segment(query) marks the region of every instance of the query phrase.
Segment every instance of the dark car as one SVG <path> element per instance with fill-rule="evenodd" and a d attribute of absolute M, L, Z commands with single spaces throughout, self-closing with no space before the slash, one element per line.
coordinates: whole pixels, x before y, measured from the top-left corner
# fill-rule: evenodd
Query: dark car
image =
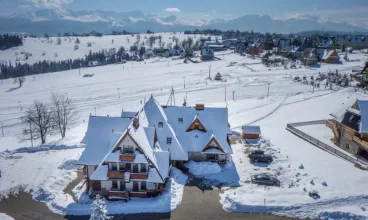
<path fill-rule="evenodd" d="M 265 154 L 264 155 L 264 151 L 260 150 L 255 150 L 255 151 L 249 154 L 249 159 L 250 157 L 251 162 L 258 162 L 269 163 L 273 161 L 273 159 L 271 155 Z"/>
<path fill-rule="evenodd" d="M 256 174 L 251 177 L 251 182 L 257 184 L 261 185 L 276 186 L 280 186 L 280 181 L 275 177 L 269 174 Z"/>

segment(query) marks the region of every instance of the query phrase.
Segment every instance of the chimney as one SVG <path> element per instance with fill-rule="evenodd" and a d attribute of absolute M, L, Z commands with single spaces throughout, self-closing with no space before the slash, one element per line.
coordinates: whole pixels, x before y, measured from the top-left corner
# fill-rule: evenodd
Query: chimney
<path fill-rule="evenodd" d="M 139 126 L 139 118 L 135 117 L 133 120 L 133 125 L 136 130 Z"/>
<path fill-rule="evenodd" d="M 195 109 L 198 111 L 206 109 L 205 108 L 204 104 L 196 104 Z"/>

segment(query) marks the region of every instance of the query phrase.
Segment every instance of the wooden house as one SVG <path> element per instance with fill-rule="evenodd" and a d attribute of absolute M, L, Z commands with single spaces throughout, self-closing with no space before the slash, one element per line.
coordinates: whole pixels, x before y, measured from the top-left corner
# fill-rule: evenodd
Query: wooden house
<path fill-rule="evenodd" d="M 201 60 L 204 61 L 209 61 L 214 59 L 214 51 L 213 49 L 203 48 L 201 51 Z"/>
<path fill-rule="evenodd" d="M 336 50 L 325 50 L 322 58 L 322 61 L 326 63 L 338 63 L 340 62 L 340 58 Z"/>
<path fill-rule="evenodd" d="M 352 154 L 357 155 L 368 160 L 368 100 L 361 100 L 357 99 L 353 104 L 347 103 L 349 107 L 342 113 L 334 113 L 335 119 L 326 121 L 327 127 L 331 128 L 334 135 L 334 141 L 337 146 L 346 151 Z"/>

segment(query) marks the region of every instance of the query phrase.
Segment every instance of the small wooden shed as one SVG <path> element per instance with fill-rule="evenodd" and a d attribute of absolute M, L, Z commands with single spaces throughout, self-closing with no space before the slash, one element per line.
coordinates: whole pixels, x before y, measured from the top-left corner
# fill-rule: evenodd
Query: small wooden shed
<path fill-rule="evenodd" d="M 261 134 L 261 131 L 260 126 L 252 125 L 243 125 L 242 128 L 242 138 L 245 139 L 256 139 L 260 138 Z"/>

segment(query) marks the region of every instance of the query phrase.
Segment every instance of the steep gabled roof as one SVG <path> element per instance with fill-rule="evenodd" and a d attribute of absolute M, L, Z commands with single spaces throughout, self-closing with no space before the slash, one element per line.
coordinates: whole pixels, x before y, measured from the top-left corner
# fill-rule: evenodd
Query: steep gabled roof
<path fill-rule="evenodd" d="M 143 117 L 140 117 L 140 121 L 145 119 L 148 127 L 156 127 L 156 134 L 159 144 L 163 151 L 170 151 L 170 160 L 184 160 L 184 161 L 188 160 L 188 153 L 187 149 L 180 144 L 174 131 L 169 122 L 163 109 L 155 99 L 152 96 L 145 105 L 143 109 L 144 111 Z M 167 143 L 167 138 L 172 138 L 171 143 Z M 159 122 L 161 122 L 163 126 L 159 128 Z"/>
<path fill-rule="evenodd" d="M 87 131 L 85 136 L 82 141 L 86 146 L 82 154 L 78 161 L 78 164 L 87 165 L 99 165 L 112 147 L 115 145 L 131 122 L 131 120 L 126 118 L 114 117 L 92 117 L 92 115 L 89 119 Z"/>
<path fill-rule="evenodd" d="M 222 147 L 225 153 L 232 153 L 232 150 L 227 141 L 228 125 L 228 112 L 227 108 L 217 108 L 205 107 L 204 110 L 197 111 L 194 107 L 174 106 L 167 106 L 164 110 L 170 124 L 174 130 L 180 143 L 183 148 L 187 149 L 187 152 L 201 152 L 213 135 L 216 136 L 216 139 L 221 147 Z M 187 128 L 192 124 L 196 117 L 199 118 L 200 122 L 205 126 L 206 132 L 195 130 L 189 131 L 191 132 L 186 132 Z M 183 118 L 182 124 L 177 118 Z"/>
<path fill-rule="evenodd" d="M 216 135 L 212 135 L 210 140 L 209 140 L 207 144 L 202 151 L 203 152 L 213 149 L 216 149 L 222 152 L 224 152 L 223 148 L 221 146 L 218 142 L 215 136 Z M 212 146 L 211 143 L 215 143 L 216 146 Z"/>

